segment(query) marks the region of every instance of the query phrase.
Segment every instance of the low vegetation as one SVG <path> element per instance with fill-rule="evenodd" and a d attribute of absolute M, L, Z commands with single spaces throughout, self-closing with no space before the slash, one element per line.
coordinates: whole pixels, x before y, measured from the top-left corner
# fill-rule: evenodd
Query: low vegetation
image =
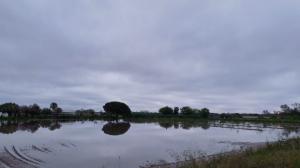
<path fill-rule="evenodd" d="M 257 149 L 248 149 L 244 151 L 236 152 L 232 152 L 228 154 L 218 155 L 214 157 L 209 158 L 202 156 L 202 158 L 193 158 L 188 162 L 179 168 L 242 168 L 300 168 L 300 138 L 291 139 L 283 141 L 283 140 L 275 143 L 267 144 L 265 147 Z"/>

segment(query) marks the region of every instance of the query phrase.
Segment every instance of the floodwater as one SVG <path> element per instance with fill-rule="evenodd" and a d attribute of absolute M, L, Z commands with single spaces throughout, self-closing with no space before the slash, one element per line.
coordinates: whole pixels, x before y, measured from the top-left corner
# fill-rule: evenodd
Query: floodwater
<path fill-rule="evenodd" d="M 141 121 L 129 122 L 122 121 L 118 122 L 100 121 L 71 121 L 67 122 L 53 121 L 9 122 L 2 121 L 0 124 L 0 167 L 31 167 L 62 168 L 66 167 L 79 168 L 134 168 L 158 161 L 163 160 L 169 162 L 175 161 L 176 157 L 187 151 L 194 152 L 199 152 L 207 154 L 214 154 L 240 148 L 248 144 L 253 143 L 269 142 L 284 138 L 298 136 L 299 127 L 296 125 L 278 125 L 238 123 L 202 122 L 193 122 L 189 121 L 175 122 Z"/>

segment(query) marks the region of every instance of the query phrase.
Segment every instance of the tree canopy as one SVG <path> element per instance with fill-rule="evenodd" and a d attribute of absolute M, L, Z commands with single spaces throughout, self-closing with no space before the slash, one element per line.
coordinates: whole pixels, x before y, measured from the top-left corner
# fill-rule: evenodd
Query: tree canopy
<path fill-rule="evenodd" d="M 159 109 L 159 113 L 165 115 L 170 115 L 174 113 L 172 108 L 168 106 L 164 106 L 166 107 L 163 107 Z"/>
<path fill-rule="evenodd" d="M 128 105 L 122 102 L 112 101 L 113 102 L 109 102 L 104 105 L 103 108 L 106 113 L 111 114 L 118 116 L 119 115 L 123 116 L 127 116 L 131 115 L 131 110 Z"/>
<path fill-rule="evenodd" d="M 19 105 L 18 105 L 15 103 L 5 103 L 1 105 L 0 106 L 0 112 L 7 113 L 9 117 L 10 116 L 17 115 L 18 112 L 19 114 Z"/>

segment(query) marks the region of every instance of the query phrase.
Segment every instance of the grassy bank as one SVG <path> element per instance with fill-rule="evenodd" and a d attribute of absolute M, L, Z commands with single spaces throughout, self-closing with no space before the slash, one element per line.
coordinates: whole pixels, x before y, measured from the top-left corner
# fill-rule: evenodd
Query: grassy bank
<path fill-rule="evenodd" d="M 229 154 L 219 155 L 215 157 L 208 159 L 201 159 L 201 161 L 196 161 L 188 162 L 180 168 L 300 168 L 300 138 L 288 139 L 290 140 L 275 142 L 277 143 L 268 144 L 264 147 L 255 150 L 251 149 L 247 149 L 246 151 L 234 152 Z"/>

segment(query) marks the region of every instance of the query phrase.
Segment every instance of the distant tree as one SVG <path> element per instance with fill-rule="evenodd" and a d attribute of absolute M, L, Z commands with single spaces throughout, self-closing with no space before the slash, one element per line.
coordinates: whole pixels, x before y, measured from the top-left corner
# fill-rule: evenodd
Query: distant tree
<path fill-rule="evenodd" d="M 164 107 L 163 107 L 159 109 L 159 113 L 165 115 L 169 115 L 173 114 L 173 109 L 170 107 L 166 106 Z"/>
<path fill-rule="evenodd" d="M 208 118 L 210 113 L 210 110 L 208 108 L 204 108 L 200 110 L 200 116 L 203 118 Z"/>
<path fill-rule="evenodd" d="M 50 108 L 53 114 L 54 113 L 56 115 L 60 114 L 60 112 L 61 114 L 63 110 L 59 107 L 57 103 L 53 102 L 50 104 Z"/>
<path fill-rule="evenodd" d="M 76 115 L 81 116 L 91 116 L 95 115 L 95 110 L 91 109 L 86 109 L 88 110 L 82 109 L 78 110 L 76 110 L 75 113 Z"/>
<path fill-rule="evenodd" d="M 19 105 L 18 105 L 15 103 L 5 103 L 1 105 L 0 108 L 0 112 L 7 113 L 8 116 L 16 116 L 19 112 Z"/>
<path fill-rule="evenodd" d="M 293 109 L 294 107 L 293 111 L 297 113 L 300 113 L 300 103 L 296 103 L 292 104 Z"/>
<path fill-rule="evenodd" d="M 20 106 L 19 110 L 20 109 L 19 115 L 23 116 L 27 116 L 30 115 L 30 110 L 28 106 L 24 105 L 25 106 Z"/>
<path fill-rule="evenodd" d="M 286 104 L 282 105 L 280 107 L 283 113 L 290 113 L 291 110 L 290 107 Z"/>
<path fill-rule="evenodd" d="M 190 115 L 195 114 L 195 109 L 194 111 L 191 107 L 187 106 L 185 106 L 180 109 L 181 110 L 181 114 L 184 115 Z"/>
<path fill-rule="evenodd" d="M 261 112 L 265 115 L 270 115 L 271 114 L 268 110 L 264 110 Z"/>
<path fill-rule="evenodd" d="M 227 113 L 222 113 L 220 116 L 221 119 L 226 119 L 230 118 L 230 115 Z"/>
<path fill-rule="evenodd" d="M 177 115 L 179 114 L 179 107 L 174 107 L 174 114 Z"/>
<path fill-rule="evenodd" d="M 33 116 L 34 115 L 39 114 L 41 112 L 41 108 L 38 106 L 40 105 L 34 104 L 30 106 L 30 110 Z"/>
<path fill-rule="evenodd" d="M 104 111 L 109 114 L 115 115 L 115 116 L 118 120 L 118 117 L 119 115 L 124 116 L 130 116 L 131 114 L 131 110 L 128 105 L 122 102 L 113 101 L 111 102 L 106 103 L 103 107 Z"/>
<path fill-rule="evenodd" d="M 58 107 L 58 104 L 54 102 L 53 101 L 50 105 L 50 110 L 51 108 L 52 112 L 55 112 Z"/>

